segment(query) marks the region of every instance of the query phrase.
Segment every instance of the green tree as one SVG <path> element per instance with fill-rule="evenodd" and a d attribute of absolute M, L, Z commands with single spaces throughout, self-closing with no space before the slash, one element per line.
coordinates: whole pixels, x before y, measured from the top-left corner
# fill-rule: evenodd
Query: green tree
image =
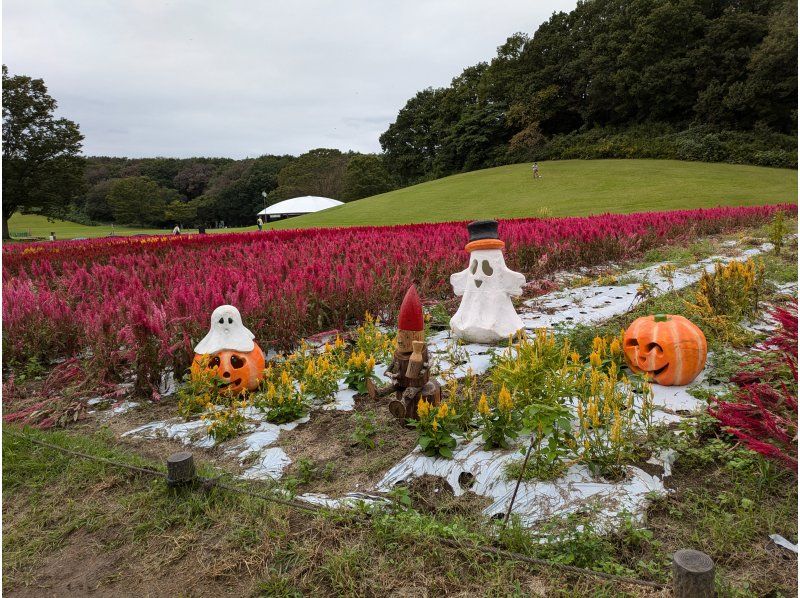
<path fill-rule="evenodd" d="M 173 179 L 173 184 L 178 191 L 190 199 L 194 199 L 204 193 L 208 185 L 216 170 L 216 166 L 212 164 L 192 161 L 178 172 Z"/>
<path fill-rule="evenodd" d="M 194 224 L 197 218 L 198 210 L 198 204 L 193 201 L 188 201 L 174 200 L 165 206 L 164 213 L 164 219 L 170 223 L 176 223 L 185 226 Z"/>
<path fill-rule="evenodd" d="M 162 225 L 165 221 L 165 207 L 175 201 L 179 201 L 180 197 L 177 191 L 161 187 L 154 181 L 145 176 L 119 178 L 111 184 L 108 194 L 108 202 L 112 209 L 115 221 L 120 224 L 134 225 Z"/>
<path fill-rule="evenodd" d="M 268 155 L 257 158 L 237 161 L 219 169 L 209 182 L 206 193 L 198 199 L 198 219 L 207 224 L 215 220 L 221 220 L 230 225 L 254 225 L 257 212 L 263 208 L 264 202 L 261 192 L 269 193 L 278 186 L 278 173 L 295 158 L 289 156 L 276 156 Z"/>
<path fill-rule="evenodd" d="M 360 154 L 352 157 L 347 165 L 344 176 L 342 197 L 344 201 L 351 201 L 390 191 L 395 188 L 391 175 L 386 168 L 382 157 L 374 154 Z"/>
<path fill-rule="evenodd" d="M 351 154 L 346 154 L 336 149 L 318 148 L 301 155 L 296 159 L 285 165 L 278 174 L 278 187 L 269 194 L 268 203 L 274 203 L 281 200 L 299 196 L 310 195 L 341 199 L 344 191 L 344 176 Z"/>
<path fill-rule="evenodd" d="M 380 139 L 389 171 L 405 184 L 514 160 L 582 155 L 586 138 L 598 140 L 593 153 L 612 156 L 679 157 L 741 161 L 749 152 L 729 141 L 745 130 L 763 158 L 772 152 L 777 163 L 796 162 L 796 150 L 784 150 L 785 141 L 765 132 L 795 134 L 797 126 L 797 3 L 790 0 L 594 0 L 579 2 L 573 11 L 555 13 L 530 36 L 520 32 L 508 38 L 488 65 L 483 62 L 464 70 L 447 88 L 421 90 L 406 103 Z M 641 136 L 642 126 L 668 134 L 687 132 L 690 139 L 678 141 Z M 634 132 L 625 142 L 602 144 L 599 139 L 612 131 L 619 136 Z M 655 146 L 674 148 L 669 156 L 652 156 Z"/>
<path fill-rule="evenodd" d="M 4 239 L 9 239 L 8 218 L 17 211 L 43 214 L 48 216 L 63 215 L 69 208 L 71 202 L 82 191 L 84 162 L 79 155 L 83 138 L 76 123 L 64 118 L 54 118 L 57 102 L 48 94 L 43 80 L 20 75 L 10 76 L 4 64 L 2 70 L 3 122 L 2 126 L 3 148 L 3 180 L 2 235 Z"/>
<path fill-rule="evenodd" d="M 83 211 L 88 218 L 92 221 L 99 222 L 111 222 L 114 218 L 114 214 L 112 209 L 108 202 L 108 196 L 114 179 L 105 179 L 98 182 L 91 186 L 84 196 Z"/>
<path fill-rule="evenodd" d="M 748 77 L 742 91 L 756 119 L 779 131 L 796 135 L 797 131 L 798 47 L 797 27 L 798 17 L 798 7 L 796 2 L 791 0 L 781 4 L 780 8 L 770 16 L 768 32 L 759 47 L 754 50 L 747 65 Z"/>
<path fill-rule="evenodd" d="M 387 159 L 387 166 L 403 185 L 412 184 L 433 173 L 435 160 L 442 135 L 441 118 L 439 107 L 449 90 L 428 88 L 417 93 L 400 111 L 395 122 L 381 135 L 379 140 Z"/>

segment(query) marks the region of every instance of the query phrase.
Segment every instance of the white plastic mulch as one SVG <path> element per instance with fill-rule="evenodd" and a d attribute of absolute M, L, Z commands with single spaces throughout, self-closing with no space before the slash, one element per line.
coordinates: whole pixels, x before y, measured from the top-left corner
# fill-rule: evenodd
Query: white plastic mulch
<path fill-rule="evenodd" d="M 609 522 L 624 511 L 641 518 L 649 497 L 666 493 L 662 478 L 669 475 L 674 454 L 664 452 L 649 461 L 665 472 L 659 476 L 630 465 L 624 481 L 612 482 L 596 478 L 582 465 L 574 465 L 558 480 L 522 482 L 513 509 L 526 525 L 556 515 L 585 510 L 595 512 L 599 523 Z M 483 450 L 480 439 L 460 442 L 452 459 L 426 457 L 416 448 L 388 471 L 374 489 L 378 494 L 390 491 L 394 486 L 423 475 L 437 476 L 446 480 L 457 496 L 468 490 L 491 499 L 493 503 L 484 510 L 487 516 L 498 516 L 506 512 L 515 483 L 506 479 L 504 468 L 510 461 L 522 458 L 517 450 Z M 525 302 L 519 311 L 528 330 L 596 324 L 628 311 L 632 306 L 638 287 L 638 283 L 613 286 L 592 285 L 554 292 Z M 277 443 L 279 436 L 308 421 L 313 414 L 289 424 L 277 425 L 263 421 L 263 415 L 253 407 L 245 411 L 250 430 L 243 436 L 225 443 L 225 452 L 236 456 L 246 468 L 241 477 L 252 479 L 279 479 L 291 461 Z M 490 368 L 492 356 L 500 348 L 479 344 L 459 345 L 450 339 L 448 330 L 427 339 L 434 371 L 460 378 L 470 373 L 483 374 Z M 735 257 L 715 256 L 686 268 L 677 269 L 671 281 L 659 273 L 659 265 L 627 273 L 626 277 L 650 281 L 655 295 L 692 285 L 704 270 L 712 270 L 715 263 L 750 257 L 771 249 L 770 243 L 758 247 L 740 251 Z M 145 424 L 122 435 L 144 438 L 167 437 L 200 448 L 214 447 L 214 440 L 205 433 L 205 424 L 202 420 L 184 421 L 181 417 Z M 685 387 L 664 387 L 653 385 L 656 422 L 668 423 L 681 420 L 681 416 L 704 408 L 704 403 L 691 396 Z M 317 494 L 307 494 L 297 497 L 311 503 L 333 507 L 380 499 L 366 493 L 352 493 L 337 499 Z M 334 400 L 320 409 L 353 410 L 355 392 L 345 388 L 342 382 Z M 386 368 L 379 365 L 376 374 L 381 378 Z M 694 384 L 702 384 L 702 376 Z"/>
<path fill-rule="evenodd" d="M 585 466 L 573 464 L 561 478 L 553 481 L 522 481 L 512 511 L 520 516 L 523 524 L 530 525 L 537 521 L 574 512 L 593 512 L 600 522 L 613 519 L 623 512 L 630 512 L 633 516 L 641 515 L 647 496 L 652 493 L 661 494 L 665 491 L 661 479 L 635 467 L 628 467 L 628 475 L 620 482 L 607 482 L 594 477 Z M 506 514 L 516 484 L 516 480 L 507 480 L 505 466 L 522 458 L 520 452 L 515 450 L 483 450 L 481 438 L 459 445 L 452 459 L 434 458 L 424 456 L 418 447 L 387 473 L 377 486 L 378 491 L 388 491 L 398 484 L 423 475 L 431 475 L 445 479 L 457 497 L 468 490 L 490 498 L 494 501 L 483 511 L 487 516 L 496 517 Z M 659 458 L 653 463 L 664 467 L 670 465 L 669 454 Z"/>

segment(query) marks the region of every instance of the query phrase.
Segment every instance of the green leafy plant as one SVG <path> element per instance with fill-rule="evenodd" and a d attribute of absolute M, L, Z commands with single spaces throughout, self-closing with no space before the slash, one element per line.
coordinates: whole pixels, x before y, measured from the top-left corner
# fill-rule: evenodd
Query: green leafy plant
<path fill-rule="evenodd" d="M 443 402 L 437 407 L 433 406 L 424 399 L 420 399 L 417 409 L 418 419 L 409 421 L 409 425 L 416 428 L 418 435 L 418 443 L 426 456 L 440 456 L 448 458 L 453 458 L 453 449 L 458 445 L 454 435 L 455 423 L 455 415 L 449 408 L 447 402 Z"/>
<path fill-rule="evenodd" d="M 227 404 L 231 401 L 231 397 L 224 397 L 221 392 L 225 385 L 224 381 L 217 376 L 214 370 L 206 367 L 209 356 L 203 356 L 199 367 L 194 374 L 187 373 L 184 377 L 183 383 L 177 391 L 178 407 L 178 414 L 187 419 L 194 415 L 202 413 L 218 404 Z"/>
<path fill-rule="evenodd" d="M 340 374 L 340 370 L 334 361 L 330 359 L 326 352 L 308 360 L 302 376 L 300 379 L 304 393 L 309 397 L 323 400 L 331 398 L 335 394 L 338 389 L 338 382 Z"/>
<path fill-rule="evenodd" d="M 503 385 L 497 396 L 489 400 L 485 394 L 481 395 L 477 408 L 482 426 L 481 432 L 485 449 L 500 448 L 507 449 L 511 447 L 511 442 L 517 438 L 522 427 L 522 421 L 519 413 L 516 409 L 510 392 Z"/>
<path fill-rule="evenodd" d="M 572 351 L 568 341 L 557 339 L 553 333 L 545 329 L 536 330 L 534 339 L 529 339 L 523 333 L 516 338 L 516 344 L 493 358 L 493 367 L 490 377 L 495 387 L 500 388 L 505 386 L 514 397 L 516 402 L 522 407 L 542 399 L 548 393 L 559 395 L 566 394 L 566 381 L 558 373 L 569 359 Z"/>
<path fill-rule="evenodd" d="M 276 376 L 269 376 L 260 390 L 251 397 L 255 406 L 265 413 L 268 421 L 278 424 L 294 421 L 304 416 L 308 413 L 309 408 L 304 398 L 302 384 L 295 384 L 290 375 L 288 370 L 284 369 Z"/>
<path fill-rule="evenodd" d="M 374 449 L 376 445 L 375 437 L 378 433 L 380 429 L 376 421 L 376 415 L 374 411 L 366 411 L 362 413 L 356 412 L 353 417 L 355 423 L 353 432 L 351 436 L 352 441 L 364 449 Z"/>
<path fill-rule="evenodd" d="M 542 479 L 551 479 L 558 476 L 566 467 L 564 460 L 569 454 L 571 448 L 575 445 L 570 433 L 571 420 L 569 408 L 559 402 L 558 397 L 549 397 L 549 400 L 534 403 L 526 407 L 522 418 L 526 429 L 530 430 L 533 448 L 526 470 L 523 474 Z M 523 467 L 521 462 L 518 467 Z"/>
<path fill-rule="evenodd" d="M 696 308 L 706 318 L 725 318 L 736 323 L 746 317 L 753 317 L 758 314 L 760 300 L 764 292 L 764 266 L 762 262 L 749 259 L 745 262 L 733 261 L 726 265 L 719 263 L 715 264 L 714 273 L 704 272 L 699 280 L 696 295 Z"/>
<path fill-rule="evenodd" d="M 356 329 L 355 344 L 355 351 L 361 352 L 368 356 L 373 357 L 377 362 L 386 363 L 390 360 L 394 351 L 395 345 L 393 336 L 380 330 L 380 320 L 367 312 L 364 317 L 364 323 Z"/>
<path fill-rule="evenodd" d="M 248 400 L 243 399 L 241 400 L 232 400 L 229 405 L 215 406 L 201 416 L 201 419 L 208 422 L 207 432 L 209 436 L 213 437 L 216 442 L 221 442 L 235 437 L 244 429 L 246 420 L 243 411 L 249 404 Z"/>
<path fill-rule="evenodd" d="M 376 364 L 376 360 L 373 356 L 368 357 L 362 350 L 352 352 L 346 364 L 347 372 L 345 378 L 345 382 L 349 388 L 363 394 L 367 392 L 367 382 L 371 380 L 376 383 L 380 381 L 374 373 L 374 368 Z"/>
<path fill-rule="evenodd" d="M 788 227 L 786 223 L 786 217 L 783 210 L 777 210 L 769 227 L 769 239 L 772 244 L 775 255 L 780 255 L 781 252 L 784 245 L 784 238 L 788 232 Z"/>
<path fill-rule="evenodd" d="M 476 407 L 478 387 L 478 379 L 470 369 L 464 378 L 460 380 L 454 376 L 446 376 L 443 388 L 443 396 L 446 400 L 453 415 L 454 424 L 459 433 L 467 434 L 472 427 L 476 411 Z"/>
<path fill-rule="evenodd" d="M 575 387 L 577 403 L 578 426 L 575 435 L 575 448 L 579 457 L 596 474 L 611 478 L 619 477 L 624 474 L 623 464 L 637 457 L 637 446 L 635 442 L 637 435 L 649 432 L 653 407 L 651 385 L 632 383 L 630 379 L 621 375 L 617 366 L 613 363 L 606 372 L 590 363 L 590 368 L 578 370 Z M 638 393 L 641 403 L 634 408 L 634 401 Z"/>

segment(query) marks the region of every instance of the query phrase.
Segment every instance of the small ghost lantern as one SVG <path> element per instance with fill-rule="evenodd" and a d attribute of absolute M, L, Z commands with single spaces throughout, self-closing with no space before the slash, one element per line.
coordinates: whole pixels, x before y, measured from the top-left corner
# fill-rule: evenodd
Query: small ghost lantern
<path fill-rule="evenodd" d="M 497 238 L 498 223 L 493 220 L 471 222 L 468 226 L 469 241 L 465 248 L 471 255 L 468 268 L 451 276 L 450 281 L 456 295 L 463 297 L 459 308 L 449 323 L 454 337 L 467 341 L 479 343 L 493 343 L 509 337 L 525 326 L 516 312 L 510 297 L 522 295 L 522 288 L 526 281 L 524 275 L 510 270 L 506 267 L 503 254 L 505 243 Z"/>
<path fill-rule="evenodd" d="M 202 371 L 213 371 L 226 384 L 225 392 L 236 394 L 245 391 L 254 391 L 262 379 L 265 366 L 265 358 L 261 348 L 253 341 L 254 334 L 243 325 L 240 313 L 236 307 L 229 305 L 222 305 L 214 310 L 211 317 L 210 331 L 195 347 L 195 355 L 191 368 L 192 377 L 197 376 Z"/>

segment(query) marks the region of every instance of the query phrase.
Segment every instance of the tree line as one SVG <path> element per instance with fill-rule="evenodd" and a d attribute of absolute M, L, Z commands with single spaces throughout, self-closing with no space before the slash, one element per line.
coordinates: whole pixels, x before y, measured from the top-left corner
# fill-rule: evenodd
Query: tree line
<path fill-rule="evenodd" d="M 285 199 L 306 195 L 324 196 L 347 202 L 391 190 L 397 186 L 379 155 L 318 148 L 295 157 L 288 155 L 265 155 L 257 158 L 238 160 L 219 158 L 152 158 L 136 159 L 105 157 L 87 157 L 83 179 L 85 191 L 77 195 L 69 206 L 68 219 L 76 221 L 162 226 L 178 223 L 184 226 L 209 225 L 220 221 L 229 226 L 253 225 L 260 209 Z"/>
<path fill-rule="evenodd" d="M 423 89 L 408 101 L 380 140 L 389 170 L 405 185 L 458 172 L 523 161 L 568 158 L 671 158 L 797 167 L 797 4 L 791 0 L 584 0 L 571 13 L 557 12 L 530 36 L 520 32 L 507 39 L 492 60 L 466 68 L 448 87 Z"/>

